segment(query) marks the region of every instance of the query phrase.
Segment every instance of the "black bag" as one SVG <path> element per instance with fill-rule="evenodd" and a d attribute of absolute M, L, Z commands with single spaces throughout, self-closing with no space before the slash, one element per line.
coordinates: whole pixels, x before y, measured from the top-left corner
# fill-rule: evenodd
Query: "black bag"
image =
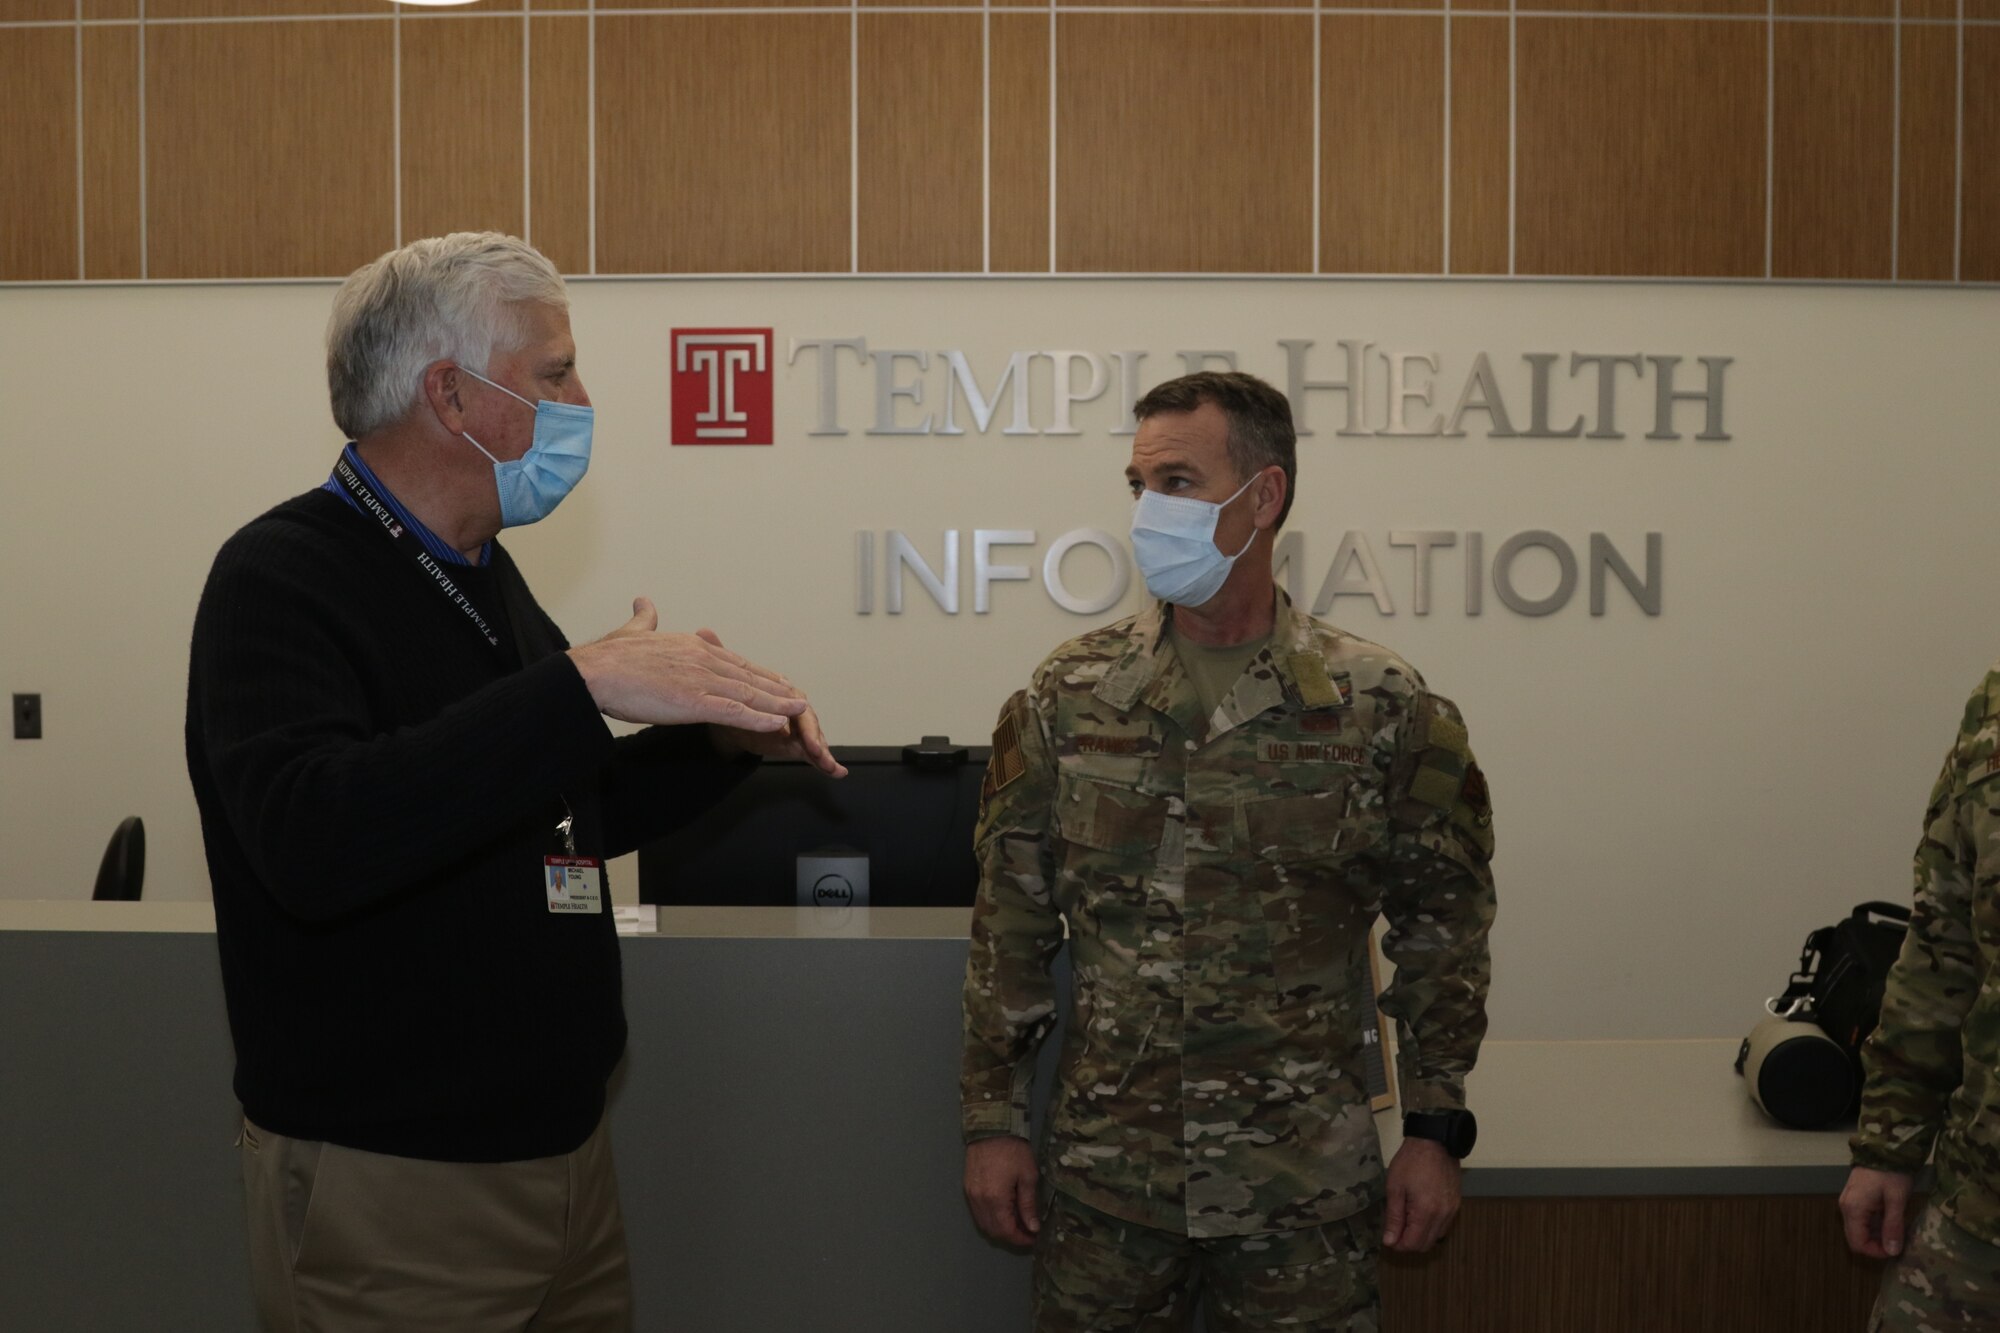
<path fill-rule="evenodd" d="M 1911 912 L 1905 908 L 1879 901 L 1859 904 L 1846 920 L 1810 933 L 1785 993 L 1771 1004 L 1772 1012 L 1812 1021 L 1846 1052 L 1859 1074 L 1860 1048 L 1878 1024 L 1887 975 L 1900 953 Z"/>

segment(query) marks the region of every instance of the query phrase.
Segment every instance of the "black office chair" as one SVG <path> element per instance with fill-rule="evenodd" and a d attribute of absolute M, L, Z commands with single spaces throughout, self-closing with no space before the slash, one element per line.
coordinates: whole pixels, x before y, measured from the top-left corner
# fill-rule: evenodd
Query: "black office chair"
<path fill-rule="evenodd" d="M 136 815 L 123 820 L 111 838 L 100 866 L 93 893 L 93 900 L 135 901 L 141 897 L 145 865 L 145 833 L 142 819 Z"/>

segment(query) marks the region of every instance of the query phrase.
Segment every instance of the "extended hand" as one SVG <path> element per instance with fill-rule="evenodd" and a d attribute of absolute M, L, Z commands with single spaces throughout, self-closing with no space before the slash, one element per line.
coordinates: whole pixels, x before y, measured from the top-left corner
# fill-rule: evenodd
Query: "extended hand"
<path fill-rule="evenodd" d="M 1873 1259 L 1891 1258 L 1902 1254 L 1906 1237 L 1906 1217 L 1913 1186 L 1910 1174 L 1858 1167 L 1854 1167 L 1839 1199 L 1846 1240 L 1854 1254 Z"/>
<path fill-rule="evenodd" d="M 784 679 L 721 647 L 716 641 L 695 635 L 657 632 L 657 612 L 647 598 L 637 598 L 631 620 L 603 638 L 568 650 L 601 713 L 621 720 L 647 724 L 712 723 L 754 734 L 787 731 L 793 720 L 810 711 L 806 699 Z"/>
<path fill-rule="evenodd" d="M 1388 1168 L 1384 1245 L 1389 1250 L 1404 1253 L 1425 1253 L 1442 1237 L 1460 1207 L 1461 1164 L 1447 1153 L 1442 1144 L 1430 1139 L 1405 1139 Z"/>
<path fill-rule="evenodd" d="M 967 1146 L 963 1189 L 972 1215 L 980 1230 L 993 1239 L 1013 1246 L 1030 1246 L 1040 1228 L 1037 1194 L 1038 1171 L 1031 1146 L 1023 1138 L 1007 1135 L 977 1141 Z"/>
<path fill-rule="evenodd" d="M 815 711 L 809 707 L 804 712 L 790 719 L 784 730 L 768 732 L 716 724 L 712 729 L 717 745 L 726 754 L 740 749 L 766 757 L 806 760 L 831 777 L 841 778 L 849 771 L 835 759 L 826 741 Z M 697 636 L 718 649 L 724 649 L 721 640 L 710 629 L 697 630 Z M 788 688 L 791 682 L 778 677 Z"/>

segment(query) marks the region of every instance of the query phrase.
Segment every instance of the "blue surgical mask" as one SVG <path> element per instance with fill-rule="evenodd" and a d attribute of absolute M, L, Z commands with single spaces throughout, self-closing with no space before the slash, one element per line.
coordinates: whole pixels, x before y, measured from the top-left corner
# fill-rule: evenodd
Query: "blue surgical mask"
<path fill-rule="evenodd" d="M 1224 554 L 1213 541 L 1221 510 L 1245 493 L 1256 479 L 1254 475 L 1228 499 L 1218 503 L 1146 490 L 1139 495 L 1132 518 L 1131 537 L 1136 562 L 1151 596 L 1179 606 L 1199 606 L 1216 595 L 1236 562 L 1253 544 L 1258 533 L 1253 529 L 1250 539 L 1235 555 Z"/>
<path fill-rule="evenodd" d="M 544 399 L 534 403 L 462 365 L 464 372 L 533 408 L 536 415 L 531 446 L 520 459 L 501 462 L 467 433 L 460 433 L 493 462 L 504 528 L 536 523 L 555 509 L 587 471 L 590 462 L 594 409 Z"/>

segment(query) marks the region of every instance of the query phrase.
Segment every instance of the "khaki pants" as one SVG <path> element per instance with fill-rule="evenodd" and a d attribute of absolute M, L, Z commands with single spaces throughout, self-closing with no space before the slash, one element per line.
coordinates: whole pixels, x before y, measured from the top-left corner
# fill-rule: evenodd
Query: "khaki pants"
<path fill-rule="evenodd" d="M 1294 1231 L 1200 1241 L 1116 1219 L 1057 1192 L 1034 1250 L 1033 1333 L 1184 1333 L 1199 1301 L 1210 1333 L 1376 1333 L 1380 1323 L 1376 1275 L 1382 1212 L 1379 1204 L 1347 1219 Z"/>
<path fill-rule="evenodd" d="M 632 1326 L 628 1260 L 606 1123 L 567 1156 L 498 1164 L 438 1162 L 387 1156 L 272 1134 L 245 1120 L 241 1142 L 253 1287 L 262 1327 L 271 1333 L 626 1333 Z"/>

